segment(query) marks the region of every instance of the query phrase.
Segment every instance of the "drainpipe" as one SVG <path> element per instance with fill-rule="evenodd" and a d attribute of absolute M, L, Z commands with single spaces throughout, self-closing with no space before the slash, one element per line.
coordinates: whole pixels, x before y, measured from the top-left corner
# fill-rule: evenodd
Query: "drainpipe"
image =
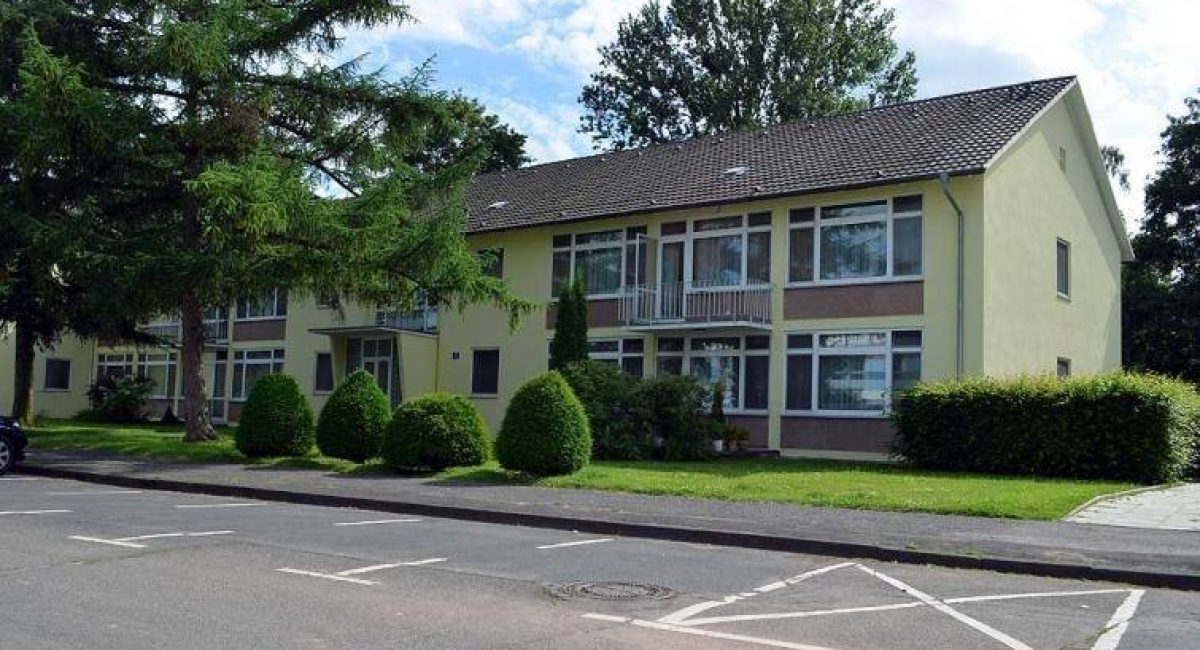
<path fill-rule="evenodd" d="M 957 248 L 956 271 L 956 378 L 962 378 L 964 371 L 964 286 L 965 264 L 964 241 L 965 220 L 963 210 L 950 192 L 949 177 L 946 172 L 941 172 L 940 177 L 941 188 L 945 196 L 957 214 Z"/>

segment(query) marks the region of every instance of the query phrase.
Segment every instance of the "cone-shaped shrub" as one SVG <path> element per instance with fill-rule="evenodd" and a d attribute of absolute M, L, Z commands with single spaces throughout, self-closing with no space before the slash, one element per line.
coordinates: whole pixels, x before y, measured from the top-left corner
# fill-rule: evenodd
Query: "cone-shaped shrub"
<path fill-rule="evenodd" d="M 389 402 L 372 375 L 360 369 L 349 375 L 330 396 L 320 414 L 317 427 L 317 445 L 322 455 L 348 460 L 359 463 L 378 456 L 384 432 L 390 420 L 391 414 Z"/>
<path fill-rule="evenodd" d="M 531 379 L 518 390 L 507 409 L 496 443 L 496 455 L 501 465 L 507 469 L 539 476 L 567 474 L 577 471 L 589 462 L 592 445 L 588 422 L 584 408 L 568 384 L 558 372 L 552 371 Z"/>
<path fill-rule="evenodd" d="M 474 405 L 462 395 L 434 393 L 419 397 L 397 407 L 385 434 L 381 455 L 386 465 L 398 469 L 428 469 L 441 470 L 449 467 L 479 465 L 487 461 L 490 438 L 485 423 Z"/>
<path fill-rule="evenodd" d="M 303 456 L 311 450 L 314 441 L 313 414 L 295 379 L 287 374 L 269 374 L 258 379 L 253 385 L 239 418 L 239 423 L 235 433 L 235 446 L 243 454 L 251 458 L 274 456 Z"/>

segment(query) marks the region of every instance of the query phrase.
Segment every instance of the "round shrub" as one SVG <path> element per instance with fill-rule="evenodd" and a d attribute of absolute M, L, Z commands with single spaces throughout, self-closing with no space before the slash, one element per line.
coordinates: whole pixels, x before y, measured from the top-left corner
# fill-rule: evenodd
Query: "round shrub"
<path fill-rule="evenodd" d="M 504 468 L 539 476 L 567 474 L 577 471 L 586 465 L 590 457 L 592 443 L 586 412 L 570 387 L 559 372 L 552 371 L 533 378 L 521 387 L 514 396 L 505 414 L 496 442 L 496 456 Z"/>
<path fill-rule="evenodd" d="M 389 402 L 372 375 L 362 369 L 349 375 L 330 396 L 319 416 L 316 438 L 318 448 L 323 455 L 361 463 L 378 456 L 384 432 L 390 420 L 391 415 Z"/>
<path fill-rule="evenodd" d="M 234 437 L 236 448 L 243 454 L 251 458 L 274 456 L 304 456 L 311 450 L 314 440 L 313 413 L 296 380 L 288 374 L 269 374 L 258 379 L 251 388 L 250 393 L 241 413 Z"/>
<path fill-rule="evenodd" d="M 428 469 L 441 470 L 449 467 L 479 465 L 487 461 L 490 438 L 485 423 L 473 404 L 463 396 L 443 393 L 434 393 L 419 397 L 397 407 L 384 436 L 381 455 L 386 465 L 398 469 Z"/>

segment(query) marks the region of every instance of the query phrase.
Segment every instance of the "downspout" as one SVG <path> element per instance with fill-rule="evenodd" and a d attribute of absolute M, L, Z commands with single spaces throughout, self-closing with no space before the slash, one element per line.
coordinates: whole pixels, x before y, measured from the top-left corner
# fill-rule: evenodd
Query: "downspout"
<path fill-rule="evenodd" d="M 964 327 L 965 263 L 964 240 L 965 220 L 963 210 L 950 192 L 949 177 L 946 172 L 941 172 L 940 177 L 941 188 L 945 196 L 957 214 L 956 296 L 956 378 L 961 379 L 964 373 Z"/>

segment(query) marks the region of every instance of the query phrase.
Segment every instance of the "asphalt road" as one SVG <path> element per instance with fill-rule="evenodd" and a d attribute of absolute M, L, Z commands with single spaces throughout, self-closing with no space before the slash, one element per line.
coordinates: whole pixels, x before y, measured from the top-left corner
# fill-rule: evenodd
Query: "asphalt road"
<path fill-rule="evenodd" d="M 690 648 L 1008 648 L 1200 648 L 1200 594 L 1053 579 L 578 534 L 568 532 L 161 492 L 125 490 L 69 481 L 19 476 L 0 478 L 0 648 Z"/>

